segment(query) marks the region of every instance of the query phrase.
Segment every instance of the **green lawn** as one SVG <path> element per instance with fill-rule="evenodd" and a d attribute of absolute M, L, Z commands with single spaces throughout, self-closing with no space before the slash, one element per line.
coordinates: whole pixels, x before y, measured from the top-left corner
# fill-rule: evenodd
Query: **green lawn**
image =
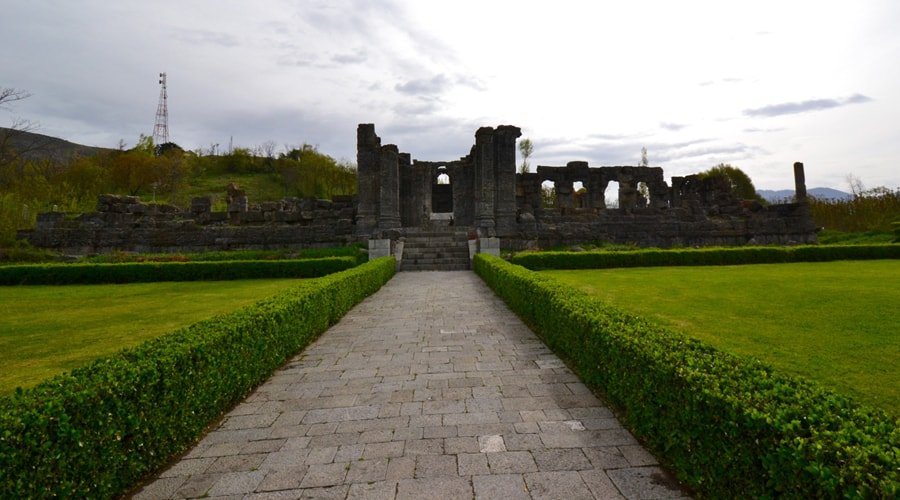
<path fill-rule="evenodd" d="M 51 376 L 86 364 L 90 361 L 217 314 L 229 312 L 239 307 L 253 303 L 299 282 L 293 279 L 201 282 L 171 282 L 107 285 L 34 286 L 0 287 L 0 373 L 0 393 L 11 391 L 17 386 L 30 387 Z"/>
<path fill-rule="evenodd" d="M 784 371 L 805 376 L 868 404 L 880 407 L 895 415 L 900 415 L 900 261 L 883 260 L 734 266 L 637 268 L 600 270 L 550 271 L 545 273 L 631 312 L 660 321 L 726 351 L 757 357 Z"/>

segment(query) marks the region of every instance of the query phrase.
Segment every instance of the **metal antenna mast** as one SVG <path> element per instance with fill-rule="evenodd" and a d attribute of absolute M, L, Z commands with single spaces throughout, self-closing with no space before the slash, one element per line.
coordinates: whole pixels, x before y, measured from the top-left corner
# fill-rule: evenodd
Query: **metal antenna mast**
<path fill-rule="evenodd" d="M 164 72 L 159 74 L 160 93 L 158 106 L 156 114 L 156 121 L 153 133 L 153 141 L 156 146 L 169 143 L 168 119 L 166 78 L 166 73 Z"/>

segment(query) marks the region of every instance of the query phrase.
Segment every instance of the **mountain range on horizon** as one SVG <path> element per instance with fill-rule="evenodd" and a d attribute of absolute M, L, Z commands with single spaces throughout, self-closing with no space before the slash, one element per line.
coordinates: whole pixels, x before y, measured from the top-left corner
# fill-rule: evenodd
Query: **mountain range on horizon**
<path fill-rule="evenodd" d="M 853 198 L 852 194 L 832 188 L 822 187 L 807 189 L 807 195 L 818 199 L 839 200 L 848 200 Z M 771 203 L 776 202 L 781 202 L 793 199 L 796 191 L 792 189 L 774 190 L 757 189 L 757 192 L 762 198 Z"/>

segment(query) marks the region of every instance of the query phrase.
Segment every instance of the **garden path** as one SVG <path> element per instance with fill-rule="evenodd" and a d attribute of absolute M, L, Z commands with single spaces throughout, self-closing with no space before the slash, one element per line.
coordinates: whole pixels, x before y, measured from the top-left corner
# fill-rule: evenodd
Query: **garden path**
<path fill-rule="evenodd" d="M 138 498 L 230 497 L 235 498 L 543 498 L 683 498 L 687 495 L 590 390 L 471 271 L 399 273 L 379 291 L 361 303 L 236 407 L 198 445 L 134 496 Z"/>

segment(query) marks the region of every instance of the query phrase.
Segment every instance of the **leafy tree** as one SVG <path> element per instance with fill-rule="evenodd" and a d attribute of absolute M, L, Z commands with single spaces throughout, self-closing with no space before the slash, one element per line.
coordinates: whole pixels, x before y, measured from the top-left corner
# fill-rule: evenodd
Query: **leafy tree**
<path fill-rule="evenodd" d="M 757 192 L 750 177 L 739 168 L 728 164 L 721 163 L 708 170 L 697 174 L 702 178 L 710 178 L 715 177 L 724 178 L 728 183 L 735 195 L 742 199 L 749 200 L 755 200 L 761 203 L 765 203 L 765 201 Z"/>
<path fill-rule="evenodd" d="M 523 159 L 522 164 L 520 167 L 520 173 L 529 173 L 529 165 L 528 160 L 533 152 L 533 145 L 530 139 L 526 138 L 518 142 L 518 147 Z"/>

